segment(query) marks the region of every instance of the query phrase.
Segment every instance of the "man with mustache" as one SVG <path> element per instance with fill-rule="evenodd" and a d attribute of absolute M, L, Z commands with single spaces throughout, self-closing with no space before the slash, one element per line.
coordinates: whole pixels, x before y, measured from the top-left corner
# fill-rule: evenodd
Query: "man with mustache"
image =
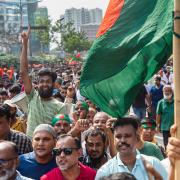
<path fill-rule="evenodd" d="M 18 155 L 17 147 L 15 146 L 17 145 L 12 142 L 8 141 L 0 141 L 0 180 L 30 180 L 32 179 L 22 176 L 16 169 L 17 167 L 19 162 Z"/>
<path fill-rule="evenodd" d="M 101 177 L 110 175 L 111 174 L 119 172 L 127 172 L 132 174 L 138 179 L 149 180 L 149 175 L 146 171 L 145 166 L 143 162 L 145 161 L 149 163 L 159 172 L 163 179 L 164 180 L 168 179 L 167 178 L 167 173 L 164 167 L 163 167 L 158 159 L 151 156 L 148 156 L 140 154 L 138 150 L 136 148 L 137 143 L 139 139 L 138 126 L 138 120 L 132 117 L 123 117 L 114 122 L 114 141 L 116 148 L 117 152 L 118 152 L 116 156 L 110 160 L 105 164 L 97 171 L 96 180 L 99 180 Z"/>
<path fill-rule="evenodd" d="M 28 73 L 28 61 L 27 56 L 28 42 L 30 31 L 30 27 L 27 32 L 23 32 L 21 35 L 22 39 L 22 51 L 20 59 L 20 70 L 22 78 L 24 85 L 26 96 L 27 94 L 29 104 L 28 105 L 28 112 L 27 131 L 27 135 L 32 138 L 33 132 L 36 126 L 43 123 L 47 124 L 51 124 L 51 120 L 56 114 L 61 113 L 66 113 L 64 104 L 52 97 L 54 85 L 55 85 L 55 81 L 57 77 L 56 73 L 47 68 L 40 69 L 39 73 L 38 74 L 38 80 L 37 91 L 33 88 L 32 84 L 31 79 Z"/>

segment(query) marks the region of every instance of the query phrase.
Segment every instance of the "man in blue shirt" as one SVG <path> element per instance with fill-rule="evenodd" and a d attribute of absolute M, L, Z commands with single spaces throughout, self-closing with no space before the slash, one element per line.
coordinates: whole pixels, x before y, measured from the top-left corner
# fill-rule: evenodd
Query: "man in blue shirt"
<path fill-rule="evenodd" d="M 118 152 L 116 156 L 110 160 L 105 164 L 97 171 L 96 180 L 99 180 L 101 177 L 110 175 L 111 174 L 119 172 L 127 172 L 132 174 L 138 179 L 149 180 L 149 173 L 147 173 L 146 169 L 143 162 L 147 162 L 151 164 L 156 170 L 162 176 L 163 180 L 167 180 L 167 173 L 164 167 L 163 167 L 158 159 L 150 156 L 142 155 L 139 152 L 136 148 L 136 144 L 137 144 L 139 138 L 138 133 L 138 120 L 132 117 L 123 117 L 125 118 L 118 119 L 114 124 L 114 134 L 115 144 L 117 151 Z"/>
<path fill-rule="evenodd" d="M 55 145 L 56 139 L 56 133 L 54 129 L 51 125 L 46 124 L 42 124 L 38 126 L 37 126 L 35 130 L 34 130 L 32 143 L 33 147 L 33 152 L 21 155 L 19 158 L 20 160 L 20 164 L 18 168 L 18 171 L 23 175 L 27 177 L 29 177 L 36 180 L 39 180 L 41 176 L 45 174 L 49 171 L 56 167 L 57 167 L 55 158 L 52 154 L 52 151 Z"/>
<path fill-rule="evenodd" d="M 163 85 L 161 83 L 161 77 L 157 75 L 156 77 L 155 75 L 154 82 L 155 85 L 153 86 L 152 87 L 150 91 L 151 105 L 151 107 L 153 118 L 156 118 L 156 112 L 158 101 L 162 99 L 163 97 Z"/>

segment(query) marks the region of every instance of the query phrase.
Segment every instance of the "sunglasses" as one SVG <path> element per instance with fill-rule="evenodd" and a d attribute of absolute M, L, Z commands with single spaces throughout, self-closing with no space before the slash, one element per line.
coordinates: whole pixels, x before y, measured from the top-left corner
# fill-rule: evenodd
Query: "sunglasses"
<path fill-rule="evenodd" d="M 77 150 L 79 148 L 61 148 L 63 149 L 59 148 L 55 148 L 53 149 L 53 153 L 56 157 L 57 156 L 61 155 L 62 151 L 65 155 L 71 155 L 73 151 L 73 150 Z"/>

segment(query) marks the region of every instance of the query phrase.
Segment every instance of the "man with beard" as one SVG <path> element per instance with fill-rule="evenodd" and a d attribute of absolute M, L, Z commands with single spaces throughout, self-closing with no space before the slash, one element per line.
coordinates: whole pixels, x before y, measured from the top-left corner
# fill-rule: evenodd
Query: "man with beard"
<path fill-rule="evenodd" d="M 168 179 L 167 174 L 167 173 L 164 167 L 163 167 L 158 159 L 153 157 L 140 154 L 136 147 L 138 140 L 139 140 L 138 125 L 137 119 L 136 119 L 132 117 L 123 117 L 125 118 L 121 118 L 114 122 L 114 137 L 115 141 L 114 141 L 117 151 L 118 152 L 116 156 L 110 160 L 99 169 L 98 171 L 95 179 L 98 180 L 103 176 L 107 176 L 114 173 L 121 172 L 127 172 L 132 174 L 138 179 L 149 180 L 148 174 L 145 168 L 144 162 L 148 162 L 149 163 L 159 172 L 163 179 L 164 180 Z"/>
<path fill-rule="evenodd" d="M 88 180 L 94 180 L 96 174 L 95 170 L 92 169 L 80 163 L 79 160 L 78 160 L 81 154 L 81 144 L 79 140 L 75 138 L 70 135 L 64 135 L 66 134 L 59 136 L 58 141 L 57 139 L 56 147 L 53 151 L 56 156 L 56 161 L 58 166 L 59 167 L 55 168 L 46 174 L 41 177 L 41 180 L 55 180 L 53 179 L 60 180 L 65 180 L 63 179 L 70 180 L 83 180 L 81 179 Z"/>
<path fill-rule="evenodd" d="M 54 117 L 53 117 L 52 121 L 52 125 L 58 136 L 62 134 L 66 134 L 70 131 L 71 127 L 70 124 L 72 123 L 70 118 L 69 115 L 65 114 L 58 114 Z"/>
<path fill-rule="evenodd" d="M 96 170 L 100 168 L 101 166 L 107 162 L 109 158 L 107 153 L 106 152 L 106 147 L 107 139 L 105 133 L 100 130 L 96 129 L 91 129 L 85 136 L 85 144 L 87 155 L 84 156 L 81 161 L 83 164 L 88 166 Z"/>
<path fill-rule="evenodd" d="M 40 69 L 39 73 L 38 74 L 38 91 L 37 91 L 33 88 L 32 83 L 30 77 L 28 73 L 28 61 L 27 57 L 28 41 L 30 32 L 30 28 L 29 27 L 28 32 L 23 32 L 21 36 L 22 38 L 22 51 L 20 59 L 20 71 L 21 73 L 26 95 L 27 95 L 29 104 L 28 105 L 28 112 L 27 131 L 27 135 L 32 138 L 33 130 L 34 132 L 35 127 L 42 123 L 49 124 L 51 123 L 51 119 L 55 115 L 59 113 L 66 113 L 64 104 L 52 97 L 53 89 L 55 82 L 57 76 L 56 73 L 47 68 Z"/>
<path fill-rule="evenodd" d="M 55 145 L 56 139 L 56 133 L 51 125 L 46 124 L 42 124 L 38 126 L 37 126 L 35 130 L 34 130 L 32 143 L 33 147 L 33 152 L 28 153 L 24 154 L 19 157 L 20 163 L 18 170 L 21 174 L 27 177 L 29 177 L 36 180 L 39 180 L 42 175 L 48 172 L 54 168 L 57 167 L 56 163 L 55 156 L 53 156 L 52 151 Z"/>
<path fill-rule="evenodd" d="M 18 153 L 16 145 L 12 142 L 8 141 L 0 141 L 0 180 L 30 180 L 30 178 L 25 177 L 20 174 L 16 169 L 18 165 L 19 161 L 18 157 Z"/>
<path fill-rule="evenodd" d="M 170 128 L 174 123 L 174 105 L 173 90 L 171 86 L 169 85 L 165 85 L 163 88 L 163 96 L 164 98 L 158 102 L 157 111 L 156 121 L 157 125 L 157 129 L 161 131 L 163 135 L 163 139 L 165 150 L 168 143 L 168 139 L 170 136 Z"/>

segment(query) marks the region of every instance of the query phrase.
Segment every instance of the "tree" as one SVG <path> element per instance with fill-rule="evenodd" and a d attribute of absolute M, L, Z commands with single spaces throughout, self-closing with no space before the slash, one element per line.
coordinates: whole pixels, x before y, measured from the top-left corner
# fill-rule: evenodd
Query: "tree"
<path fill-rule="evenodd" d="M 39 27 L 41 28 L 38 29 L 36 30 L 36 34 L 40 42 L 41 46 L 41 52 L 43 52 L 44 48 L 48 46 L 51 40 L 50 32 L 51 26 L 51 20 L 48 18 L 42 18 L 38 17 L 36 20 L 36 26 Z M 43 28 L 40 27 L 45 27 Z"/>
<path fill-rule="evenodd" d="M 76 33 L 74 26 L 73 28 L 73 23 L 69 22 L 71 23 L 63 24 L 61 23 L 61 19 L 60 19 L 56 21 L 54 26 L 52 26 L 52 36 L 53 36 L 52 40 L 59 48 L 63 48 L 65 50 L 70 53 L 72 53 L 75 51 L 79 51 L 88 50 L 90 47 L 92 43 L 87 39 L 86 35 L 83 31 L 77 32 Z"/>

